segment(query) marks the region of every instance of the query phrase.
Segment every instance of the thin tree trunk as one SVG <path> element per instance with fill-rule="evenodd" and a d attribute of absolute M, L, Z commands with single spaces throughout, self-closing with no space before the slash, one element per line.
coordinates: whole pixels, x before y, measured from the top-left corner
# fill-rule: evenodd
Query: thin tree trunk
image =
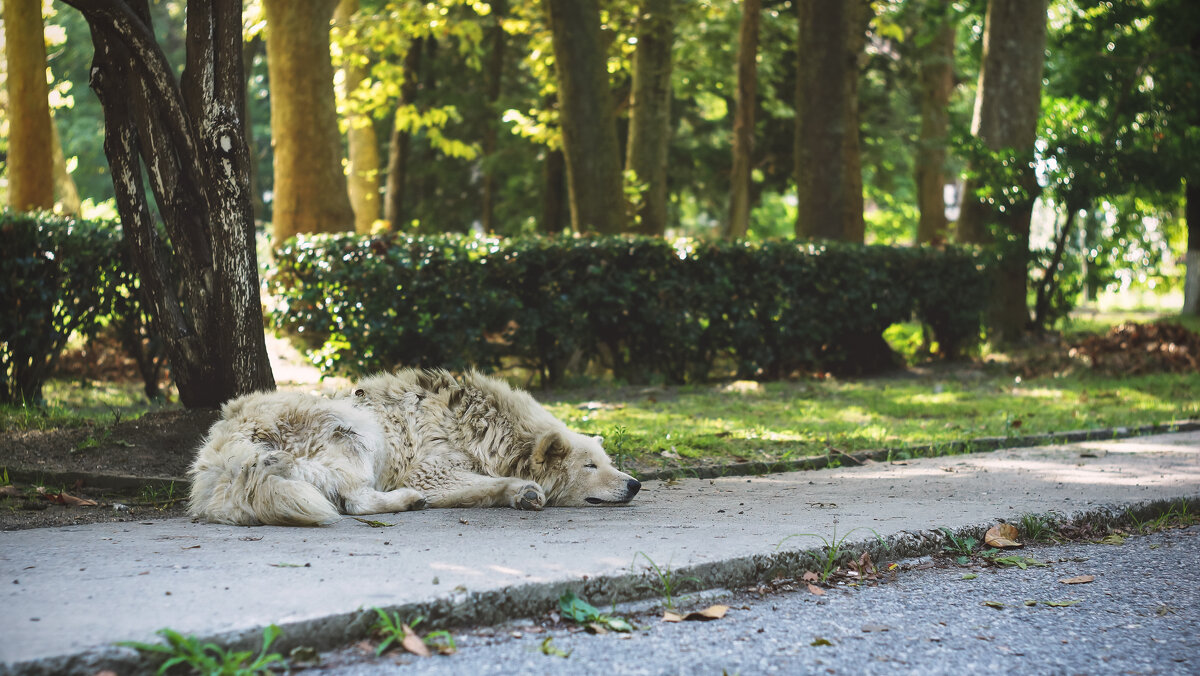
<path fill-rule="evenodd" d="M 650 235 L 662 235 L 666 230 L 668 197 L 667 165 L 671 125 L 670 119 L 672 55 L 674 36 L 674 8 L 672 0 L 643 0 L 638 22 L 638 41 L 633 63 L 630 122 L 627 140 L 626 169 L 631 170 L 646 187 L 640 212 L 640 226 L 636 231 Z"/>
<path fill-rule="evenodd" d="M 343 51 L 343 98 L 346 108 L 348 163 L 346 171 L 349 197 L 354 212 L 355 231 L 360 234 L 369 234 L 380 215 L 380 193 L 379 186 L 380 160 L 377 137 L 370 116 L 355 110 L 357 104 L 352 100 L 355 91 L 368 74 L 367 53 L 357 45 L 351 44 Z M 359 0 L 340 0 L 334 15 L 334 23 L 352 44 L 356 40 L 358 31 L 354 23 L 359 7 Z"/>
<path fill-rule="evenodd" d="M 490 233 L 495 230 L 495 215 L 496 172 L 495 155 L 497 150 L 500 112 L 496 107 L 500 96 L 505 56 L 505 42 L 506 36 L 503 26 L 503 19 L 507 12 L 507 0 L 490 0 L 491 13 L 496 22 L 489 32 L 491 47 L 486 76 L 487 117 L 483 137 L 481 162 L 483 167 L 481 222 L 484 231 Z"/>
<path fill-rule="evenodd" d="M 1185 190 L 1185 219 L 1188 227 L 1187 250 L 1185 255 L 1186 271 L 1182 315 L 1197 316 L 1200 312 L 1200 180 L 1187 180 Z"/>
<path fill-rule="evenodd" d="M 267 50 L 271 84 L 271 120 L 275 165 L 273 225 L 276 244 L 298 233 L 337 232 L 353 229 L 354 217 L 342 164 L 342 144 L 338 129 L 332 65 L 329 48 L 329 26 L 337 0 L 262 0 L 266 18 Z"/>
<path fill-rule="evenodd" d="M 254 60 L 263 50 L 263 41 L 261 31 L 243 43 L 243 67 L 245 78 L 245 98 L 244 135 L 248 150 L 249 164 L 249 176 L 250 194 L 252 209 L 256 219 L 267 219 L 268 214 L 264 200 L 259 169 L 259 155 L 253 132 L 253 122 L 251 101 L 252 95 L 251 85 Z"/>
<path fill-rule="evenodd" d="M 565 159 L 561 150 L 547 148 L 545 152 L 545 159 L 543 165 L 543 187 L 542 216 L 539 223 L 539 231 L 553 236 L 562 233 L 569 218 L 569 207 L 566 196 L 566 172 Z"/>
<path fill-rule="evenodd" d="M 851 2 L 821 3 L 816 0 L 797 0 L 798 25 L 795 154 L 798 209 L 796 228 L 796 237 L 841 240 L 856 235 L 846 227 L 854 222 L 852 213 L 857 203 L 861 208 L 861 176 L 857 181 L 859 194 L 856 200 L 853 196 L 854 186 L 848 179 L 860 168 L 847 162 L 857 145 L 857 106 L 847 98 L 854 89 L 847 82 L 857 71 L 857 54 L 851 51 L 852 26 L 857 26 L 859 0 Z"/>
<path fill-rule="evenodd" d="M 757 57 L 761 4 L 760 0 L 743 0 L 739 36 L 737 63 L 737 87 L 733 131 L 730 208 L 729 222 L 726 234 L 729 239 L 744 238 L 748 233 L 751 204 L 751 197 L 757 81 Z"/>
<path fill-rule="evenodd" d="M 55 178 L 52 152 L 47 152 L 53 145 L 53 124 L 49 108 L 45 50 L 40 0 L 3 0 L 9 127 L 7 170 L 9 182 L 8 204 L 15 210 L 26 211 L 53 208 L 55 201 Z"/>
<path fill-rule="evenodd" d="M 919 219 L 916 238 L 918 243 L 945 242 L 947 235 L 947 223 L 943 193 L 945 182 L 944 171 L 949 132 L 949 102 L 954 86 L 954 66 L 953 55 L 956 25 L 949 17 L 949 1 L 933 2 L 942 23 L 933 30 L 930 40 L 922 53 L 920 68 L 920 94 L 921 126 L 915 166 Z"/>
<path fill-rule="evenodd" d="M 218 0 L 187 5 L 187 62 L 180 84 L 154 38 L 147 0 L 68 0 L 87 18 L 96 49 L 91 71 L 92 85 L 104 109 L 105 144 L 125 236 L 131 240 L 140 281 L 153 303 L 152 321 L 165 343 L 183 404 L 188 407 L 212 407 L 240 394 L 275 387 L 266 353 L 248 186 L 248 155 L 243 135 L 244 83 L 241 59 L 241 0 Z M 143 161 L 171 242 L 178 272 L 168 272 L 143 188 Z"/>
<path fill-rule="evenodd" d="M 845 193 L 846 199 L 843 218 L 843 240 L 851 242 L 863 243 L 865 237 L 863 183 L 860 144 L 860 123 L 858 86 L 861 73 L 860 60 L 865 46 L 870 7 L 868 0 L 845 0 L 846 6 L 848 30 L 844 57 L 847 61 L 843 84 L 846 115 L 843 143 Z"/>
<path fill-rule="evenodd" d="M 1058 268 L 1065 254 L 1067 242 L 1074 229 L 1075 217 L 1081 207 L 1074 206 L 1074 202 L 1068 202 L 1066 206 L 1067 213 L 1064 223 L 1055 240 L 1055 248 L 1035 292 L 1034 316 L 1033 321 L 1034 327 L 1040 330 L 1049 329 L 1049 314 L 1051 301 L 1061 282 L 1061 277 L 1058 273 Z"/>
<path fill-rule="evenodd" d="M 1041 83 L 1046 39 L 1047 9 L 1046 0 L 990 0 L 986 14 L 983 45 L 983 58 L 971 132 L 992 150 L 1015 149 L 1020 153 L 1032 153 L 1040 110 Z M 1012 342 L 1023 332 L 1029 320 L 1027 295 L 1030 221 L 1037 188 L 1036 178 L 1032 167 L 1019 167 L 1017 180 L 1023 197 L 1000 211 L 976 198 L 978 183 L 973 180 L 967 181 L 958 226 L 959 240 L 985 244 L 994 241 L 987 229 L 993 223 L 1003 235 L 989 320 L 999 342 Z"/>
<path fill-rule="evenodd" d="M 400 119 L 405 107 L 415 104 L 419 83 L 421 64 L 421 55 L 424 48 L 424 38 L 415 38 L 408 47 L 404 62 L 404 81 L 401 87 L 401 94 L 389 141 L 385 205 L 385 218 L 393 230 L 404 227 L 405 211 L 406 171 L 410 152 L 411 134 L 401 123 Z"/>
<path fill-rule="evenodd" d="M 604 46 L 601 39 L 598 0 L 547 0 L 545 4 L 551 29 L 558 83 L 558 100 L 572 221 L 577 232 L 620 233 L 625 225 L 625 206 L 622 171 Z"/>
<path fill-rule="evenodd" d="M 53 171 L 55 188 L 55 200 L 62 213 L 69 215 L 78 215 L 81 207 L 81 202 L 77 187 L 71 175 L 67 170 L 65 157 L 56 123 L 52 116 L 51 122 Z"/>

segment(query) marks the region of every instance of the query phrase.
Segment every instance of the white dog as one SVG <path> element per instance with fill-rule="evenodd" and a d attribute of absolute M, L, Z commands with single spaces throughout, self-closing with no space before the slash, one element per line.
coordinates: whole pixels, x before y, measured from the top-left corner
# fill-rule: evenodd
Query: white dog
<path fill-rule="evenodd" d="M 215 522 L 242 525 L 321 525 L 351 515 L 404 511 L 432 507 L 499 506 L 536 510 L 549 506 L 628 503 L 640 489 L 640 482 L 615 468 L 602 447 L 602 439 L 572 432 L 524 391 L 513 389 L 500 380 L 472 372 L 457 379 L 446 371 L 406 371 L 369 377 L 335 398 L 285 392 L 253 393 L 227 402 L 191 467 L 190 514 Z"/>

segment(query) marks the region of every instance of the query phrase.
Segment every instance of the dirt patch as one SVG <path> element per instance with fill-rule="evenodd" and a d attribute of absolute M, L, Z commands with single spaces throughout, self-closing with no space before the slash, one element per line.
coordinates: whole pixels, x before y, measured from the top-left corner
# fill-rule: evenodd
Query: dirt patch
<path fill-rule="evenodd" d="M 0 500 L 0 530 L 68 525 L 91 522 L 140 520 L 184 515 L 185 486 L 173 486 L 171 480 L 184 477 L 196 450 L 218 415 L 215 410 L 177 410 L 150 413 L 136 420 L 68 429 L 15 431 L 0 436 L 0 466 L 17 489 Z M 95 501 L 96 505 L 60 505 L 44 496 L 64 493 L 83 499 Z M 115 477 L 134 477 L 124 481 Z M 37 486 L 46 489 L 40 495 Z"/>
<path fill-rule="evenodd" d="M 1082 359 L 1094 370 L 1111 375 L 1153 373 L 1200 373 L 1200 335 L 1176 323 L 1161 322 L 1149 324 L 1127 323 L 1114 327 L 1104 334 L 1088 336 L 1071 346 L 1070 357 Z"/>

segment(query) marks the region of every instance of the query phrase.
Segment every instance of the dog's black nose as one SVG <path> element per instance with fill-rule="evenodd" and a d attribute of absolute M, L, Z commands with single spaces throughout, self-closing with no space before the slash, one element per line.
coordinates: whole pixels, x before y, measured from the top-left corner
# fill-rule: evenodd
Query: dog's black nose
<path fill-rule="evenodd" d="M 639 491 L 641 487 L 640 482 L 635 479 L 629 479 L 627 482 L 627 491 L 628 499 L 632 499 Z"/>

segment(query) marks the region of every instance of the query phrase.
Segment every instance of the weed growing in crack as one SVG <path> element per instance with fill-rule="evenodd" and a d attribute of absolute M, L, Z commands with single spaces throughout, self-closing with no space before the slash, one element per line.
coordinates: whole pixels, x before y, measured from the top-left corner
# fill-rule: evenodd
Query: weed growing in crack
<path fill-rule="evenodd" d="M 167 656 L 156 672 L 161 675 L 177 665 L 186 665 L 196 672 L 203 674 L 218 674 L 224 676 L 246 676 L 271 673 L 272 669 L 286 669 L 289 665 L 280 653 L 266 653 L 270 646 L 282 633 L 276 625 L 272 624 L 264 628 L 262 646 L 256 657 L 252 651 L 228 651 L 213 643 L 202 643 L 193 636 L 182 634 L 166 627 L 155 632 L 167 641 L 165 645 L 160 643 L 152 644 L 131 641 L 116 643 L 121 646 L 134 648 L 142 652 Z"/>
<path fill-rule="evenodd" d="M 649 569 L 653 571 L 658 579 L 657 591 L 664 600 L 665 608 L 674 609 L 674 601 L 678 594 L 678 588 L 682 582 L 699 582 L 698 578 L 692 577 L 681 577 L 668 566 L 660 566 L 656 563 L 644 552 L 639 551 L 635 555 L 631 568 L 636 568 L 638 555 L 645 558 L 649 565 Z"/>
<path fill-rule="evenodd" d="M 778 551 L 786 541 L 795 537 L 815 537 L 824 543 L 825 547 L 823 554 L 818 560 L 821 569 L 819 573 L 819 581 L 824 584 L 836 570 L 844 554 L 846 540 L 855 532 L 863 528 L 855 528 L 838 538 L 835 521 L 833 535 L 829 538 L 815 534 L 795 534 L 787 536 L 776 545 Z M 880 544 L 887 548 L 887 542 L 873 529 L 868 529 L 873 533 Z"/>

